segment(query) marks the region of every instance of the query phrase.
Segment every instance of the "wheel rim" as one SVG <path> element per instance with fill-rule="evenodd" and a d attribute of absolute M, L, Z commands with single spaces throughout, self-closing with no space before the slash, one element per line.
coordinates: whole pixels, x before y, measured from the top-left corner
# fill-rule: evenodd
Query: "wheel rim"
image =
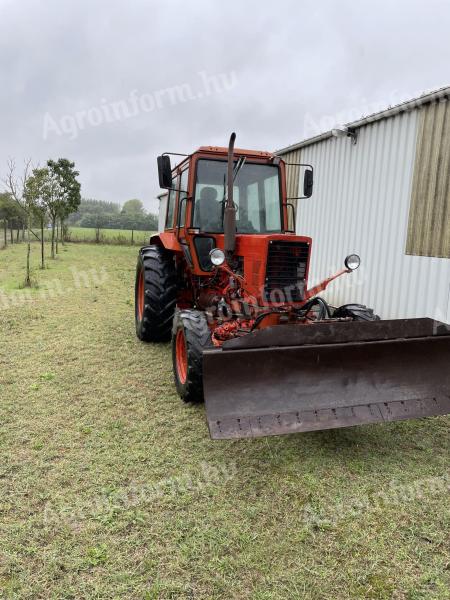
<path fill-rule="evenodd" d="M 144 275 L 144 271 L 142 269 L 139 274 L 138 280 L 137 301 L 138 317 L 139 321 L 142 321 L 144 311 L 145 295 Z"/>
<path fill-rule="evenodd" d="M 177 373 L 180 383 L 183 384 L 186 382 L 187 374 L 187 355 L 185 339 L 184 333 L 182 329 L 177 331 L 176 340 L 176 361 Z"/>

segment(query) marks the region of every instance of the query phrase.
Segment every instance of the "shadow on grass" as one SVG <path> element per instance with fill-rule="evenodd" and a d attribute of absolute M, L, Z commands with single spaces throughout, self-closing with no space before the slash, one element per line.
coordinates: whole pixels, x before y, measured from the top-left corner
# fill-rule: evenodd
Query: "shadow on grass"
<path fill-rule="evenodd" d="M 208 435 L 204 405 L 196 406 L 191 408 L 197 427 L 203 427 L 202 445 L 206 452 L 217 459 L 219 454 L 225 460 L 234 460 L 238 469 L 258 469 L 263 465 L 270 464 L 270 468 L 278 468 L 292 462 L 314 464 L 321 470 L 327 470 L 336 465 L 351 464 L 358 465 L 358 470 L 374 474 L 383 469 L 398 473 L 399 466 L 406 471 L 415 471 L 419 467 L 430 468 L 443 462 L 449 451 L 448 423 L 445 417 L 432 417 L 423 419 L 364 425 L 344 428 L 257 438 L 230 440 L 211 440 Z"/>

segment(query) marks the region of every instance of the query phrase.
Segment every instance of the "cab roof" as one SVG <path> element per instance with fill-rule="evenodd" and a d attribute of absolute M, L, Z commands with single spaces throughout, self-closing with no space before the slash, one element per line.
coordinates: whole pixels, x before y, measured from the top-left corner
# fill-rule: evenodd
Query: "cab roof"
<path fill-rule="evenodd" d="M 234 155 L 244 155 L 248 157 L 250 156 L 268 158 L 273 157 L 273 153 L 264 151 L 250 150 L 246 149 L 234 148 Z M 216 154 L 228 154 L 228 147 L 204 146 L 200 146 L 195 152 L 209 153 Z"/>

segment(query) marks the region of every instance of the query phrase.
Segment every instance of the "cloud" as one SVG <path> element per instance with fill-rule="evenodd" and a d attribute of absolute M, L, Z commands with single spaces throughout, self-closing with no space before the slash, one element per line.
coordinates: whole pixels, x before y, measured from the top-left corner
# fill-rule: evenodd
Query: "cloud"
<path fill-rule="evenodd" d="M 83 195 L 120 202 L 132 197 L 141 197 L 148 208 L 156 209 L 157 180 L 155 156 L 162 151 L 190 151 L 202 144 L 226 144 L 231 129 L 238 133 L 238 146 L 273 150 L 301 140 L 307 133 L 304 123 L 324 123 L 323 117 L 362 112 L 375 103 L 387 103 L 447 83 L 450 50 L 447 43 L 450 15 L 444 1 L 431 0 L 424 11 L 422 2 L 336 2 L 325 0 L 320 3 L 283 0 L 275 3 L 247 2 L 169 1 L 64 2 L 23 0 L 18 2 L 0 0 L 0 173 L 8 156 L 31 157 L 38 161 L 65 156 L 75 161 L 81 173 Z M 162 106 L 124 119 L 108 119 L 93 125 L 86 118 L 74 137 L 66 133 L 43 136 L 45 114 L 60 126 L 64 117 L 75 117 L 97 109 L 128 100 L 133 91 L 146 96 L 189 83 L 195 94 L 203 90 L 200 72 L 214 76 L 235 74 L 236 84 L 221 92 L 174 103 L 167 99 Z"/>

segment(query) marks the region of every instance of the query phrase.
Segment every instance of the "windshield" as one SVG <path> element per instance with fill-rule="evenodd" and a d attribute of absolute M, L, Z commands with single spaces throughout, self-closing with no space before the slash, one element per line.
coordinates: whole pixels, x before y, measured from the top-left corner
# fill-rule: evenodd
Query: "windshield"
<path fill-rule="evenodd" d="M 281 209 L 279 183 L 279 170 L 277 166 L 245 162 L 237 174 L 233 185 L 233 199 L 237 209 L 236 218 L 237 233 L 279 233 L 281 229 Z M 226 186 L 227 161 L 200 159 L 197 164 L 193 226 L 202 232 L 219 233 L 223 232 L 223 203 Z"/>

